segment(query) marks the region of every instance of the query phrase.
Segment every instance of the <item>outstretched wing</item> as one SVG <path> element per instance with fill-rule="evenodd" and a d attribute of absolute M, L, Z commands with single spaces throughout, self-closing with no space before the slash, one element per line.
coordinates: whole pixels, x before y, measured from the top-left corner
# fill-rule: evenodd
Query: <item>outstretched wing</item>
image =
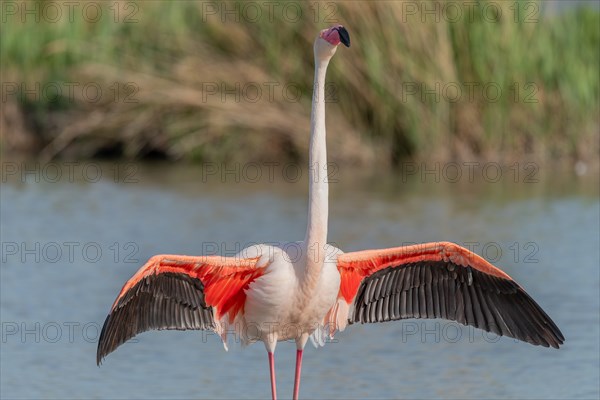
<path fill-rule="evenodd" d="M 521 340 L 536 345 L 558 347 L 564 342 L 564 337 L 556 325 L 535 301 L 512 278 L 477 255 L 455 244 L 446 242 L 434 242 L 425 244 L 378 250 L 363 251 L 341 254 L 338 259 L 338 266 L 341 276 L 340 292 L 337 304 L 332 308 L 338 315 L 331 315 L 330 321 L 344 329 L 340 320 L 346 315 L 348 324 L 380 322 L 410 318 L 442 318 Z M 339 315 L 340 310 L 347 310 L 345 315 Z M 344 302 L 350 307 L 340 307 Z"/>
<path fill-rule="evenodd" d="M 130 279 L 126 282 L 114 303 L 101 331 L 97 352 L 97 363 L 119 346 L 139 333 L 149 330 L 175 329 L 180 330 L 195 329 L 200 330 L 217 328 L 215 322 L 227 315 L 231 323 L 239 312 L 243 312 L 248 285 L 263 273 L 264 268 L 256 268 L 258 258 L 246 259 L 215 256 L 203 256 L 197 257 L 174 255 L 158 255 L 153 257 Z"/>

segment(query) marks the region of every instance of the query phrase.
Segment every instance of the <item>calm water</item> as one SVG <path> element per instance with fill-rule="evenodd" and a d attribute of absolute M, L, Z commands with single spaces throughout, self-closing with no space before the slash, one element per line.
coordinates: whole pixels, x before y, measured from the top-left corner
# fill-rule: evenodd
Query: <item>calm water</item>
<path fill-rule="evenodd" d="M 271 183 L 265 169 L 258 180 L 252 171 L 230 173 L 222 184 L 219 179 L 204 179 L 207 170 L 156 165 L 95 164 L 83 172 L 83 163 L 72 167 L 73 176 L 38 167 L 40 175 L 21 176 L 22 165 L 15 164 L 7 170 L 4 165 L 1 192 L 2 267 L 1 272 L 1 398 L 263 398 L 270 395 L 266 354 L 261 343 L 242 349 L 234 344 L 227 353 L 214 335 L 200 332 L 148 332 L 121 347 L 98 368 L 95 363 L 98 332 L 119 289 L 147 258 L 156 253 L 199 254 L 203 252 L 233 253 L 245 245 L 263 241 L 277 242 L 301 239 L 305 228 L 305 176 L 292 183 L 296 175 L 274 173 L 276 183 Z M 321 350 L 307 345 L 301 394 L 304 398 L 599 398 L 599 246 L 600 204 L 597 178 L 561 178 L 539 170 L 540 182 L 526 182 L 523 175 L 469 182 L 465 176 L 453 183 L 455 175 L 404 178 L 401 174 L 377 179 L 348 172 L 331 185 L 330 240 L 346 250 L 394 246 L 406 243 L 447 240 L 470 246 L 518 280 L 555 320 L 567 339 L 564 348 L 558 351 L 533 346 L 442 321 L 411 320 L 373 325 L 351 326 Z M 279 394 L 283 398 L 291 396 L 295 347 L 292 343 L 279 343 L 276 354 Z M 96 182 L 96 168 L 103 174 Z"/>

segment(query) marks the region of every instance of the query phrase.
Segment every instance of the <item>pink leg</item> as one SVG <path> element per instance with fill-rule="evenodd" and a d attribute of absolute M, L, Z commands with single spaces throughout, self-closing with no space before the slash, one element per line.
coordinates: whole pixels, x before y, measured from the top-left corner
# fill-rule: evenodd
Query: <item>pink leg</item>
<path fill-rule="evenodd" d="M 296 366 L 295 377 L 293 400 L 298 400 L 300 381 L 301 373 L 301 369 L 303 350 L 297 349 Z"/>
<path fill-rule="evenodd" d="M 274 364 L 274 356 L 272 352 L 268 352 L 268 355 L 270 370 L 271 389 L 272 393 L 272 399 L 275 400 L 277 399 L 276 390 L 276 382 Z"/>

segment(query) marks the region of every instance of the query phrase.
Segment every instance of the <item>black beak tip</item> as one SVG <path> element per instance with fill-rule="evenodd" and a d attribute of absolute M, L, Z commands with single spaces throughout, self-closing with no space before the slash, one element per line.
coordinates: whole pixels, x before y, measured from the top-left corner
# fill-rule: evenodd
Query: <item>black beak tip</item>
<path fill-rule="evenodd" d="M 341 27 L 337 28 L 340 38 L 341 43 L 345 45 L 346 47 L 350 47 L 350 37 L 348 32 L 343 26 L 339 26 Z"/>

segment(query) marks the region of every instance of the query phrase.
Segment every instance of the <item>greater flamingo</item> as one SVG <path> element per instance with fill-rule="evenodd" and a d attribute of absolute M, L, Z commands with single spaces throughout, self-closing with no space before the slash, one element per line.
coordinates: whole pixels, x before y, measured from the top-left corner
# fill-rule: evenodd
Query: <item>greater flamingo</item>
<path fill-rule="evenodd" d="M 263 341 L 268 353 L 272 399 L 276 398 L 274 351 L 278 341 L 295 340 L 297 349 L 293 398 L 298 399 L 303 349 L 310 336 L 315 345 L 324 345 L 324 338 L 354 323 L 369 323 L 412 318 L 443 318 L 521 340 L 536 345 L 558 347 L 565 341 L 562 333 L 546 313 L 512 278 L 477 255 L 453 243 L 439 242 L 385 249 L 345 253 L 327 243 L 328 205 L 328 189 L 326 164 L 325 93 L 324 86 L 327 66 L 340 43 L 350 47 L 349 34 L 343 26 L 339 25 L 321 31 L 314 42 L 315 72 L 311 119 L 308 222 L 304 241 L 284 244 L 280 246 L 256 245 L 243 250 L 236 257 L 163 255 L 154 256 L 124 285 L 114 303 L 101 331 L 97 352 L 97 363 L 123 343 L 141 332 L 153 329 L 212 329 L 220 334 L 227 350 L 227 333 L 231 325 L 245 345 L 258 340 Z"/>

